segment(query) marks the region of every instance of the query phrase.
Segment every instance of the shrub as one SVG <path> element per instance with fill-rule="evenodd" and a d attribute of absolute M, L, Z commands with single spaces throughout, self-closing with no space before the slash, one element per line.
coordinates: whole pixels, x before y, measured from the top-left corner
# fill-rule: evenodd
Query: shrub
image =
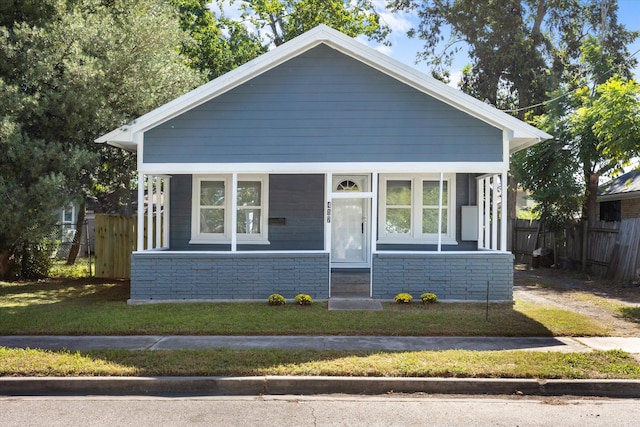
<path fill-rule="evenodd" d="M 295 296 L 294 300 L 296 304 L 301 305 L 312 305 L 313 301 L 312 297 L 306 294 L 299 294 Z"/>
<path fill-rule="evenodd" d="M 411 303 L 413 299 L 412 295 L 411 295 L 407 293 L 400 293 L 396 295 L 394 301 L 398 304 L 409 304 Z"/>
<path fill-rule="evenodd" d="M 422 293 L 420 297 L 423 304 L 430 304 L 438 302 L 438 299 L 436 294 L 432 293 Z"/>
<path fill-rule="evenodd" d="M 286 300 L 285 299 L 282 295 L 275 293 L 269 296 L 268 300 L 268 304 L 274 306 L 284 305 L 286 304 Z"/>

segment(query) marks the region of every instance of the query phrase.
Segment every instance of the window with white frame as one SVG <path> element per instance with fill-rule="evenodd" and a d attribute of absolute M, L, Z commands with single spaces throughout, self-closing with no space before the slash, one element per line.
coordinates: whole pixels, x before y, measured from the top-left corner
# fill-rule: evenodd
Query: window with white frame
<path fill-rule="evenodd" d="M 193 175 L 192 202 L 192 234 L 191 243 L 227 243 L 231 241 L 232 223 L 232 217 L 231 213 L 233 196 L 232 191 L 232 177 L 228 175 Z M 235 231 L 238 242 L 268 243 L 267 229 L 268 185 L 268 175 L 238 175 L 236 201 L 236 218 Z"/>
<path fill-rule="evenodd" d="M 438 227 L 440 188 L 440 179 L 439 175 L 380 175 L 379 211 L 379 241 L 383 243 L 436 243 L 438 238 Z M 441 232 L 442 242 L 451 244 L 455 242 L 455 210 L 452 204 L 455 200 L 455 185 L 451 185 L 455 178 L 455 174 L 446 174 L 443 179 L 442 192 L 442 211 Z"/>

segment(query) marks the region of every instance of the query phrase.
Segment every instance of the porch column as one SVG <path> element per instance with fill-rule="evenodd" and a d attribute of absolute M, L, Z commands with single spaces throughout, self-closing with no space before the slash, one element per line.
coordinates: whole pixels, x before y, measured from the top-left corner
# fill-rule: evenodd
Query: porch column
<path fill-rule="evenodd" d="M 507 172 L 502 172 L 501 179 L 502 196 L 501 199 L 501 226 L 500 251 L 507 251 L 507 228 L 509 220 L 508 205 L 508 190 L 507 185 L 508 181 Z"/>
<path fill-rule="evenodd" d="M 154 179 L 153 175 L 147 175 L 147 227 L 146 231 L 147 235 L 147 250 L 153 250 L 153 239 L 154 235 L 153 230 L 153 220 L 154 198 L 154 192 L 153 187 Z"/>
<path fill-rule="evenodd" d="M 138 201 L 137 218 L 137 251 L 144 251 L 144 218 L 145 206 L 144 197 L 145 175 L 139 172 L 138 173 L 138 192 L 137 197 Z"/>
<path fill-rule="evenodd" d="M 170 219 L 170 195 L 171 191 L 170 186 L 170 176 L 166 176 L 163 180 L 163 211 L 162 209 L 163 217 L 163 230 L 162 241 L 161 248 L 168 249 L 170 245 L 169 241 Z"/>
<path fill-rule="evenodd" d="M 443 191 L 443 172 L 441 172 L 439 182 L 439 188 L 438 221 L 438 225 L 437 229 L 438 235 L 437 248 L 437 252 L 441 252 L 442 248 L 442 213 Z"/>
<path fill-rule="evenodd" d="M 492 234 L 491 243 L 491 250 L 498 250 L 498 196 L 498 183 L 497 181 L 498 175 L 494 175 L 491 177 L 492 185 L 492 194 L 491 223 L 491 230 Z"/>
<path fill-rule="evenodd" d="M 477 189 L 477 195 L 478 215 L 478 224 L 477 231 L 478 235 L 477 237 L 478 245 L 478 249 L 484 248 L 484 235 L 483 230 L 484 220 L 483 199 L 484 201 L 484 179 L 477 179 L 476 185 Z"/>
<path fill-rule="evenodd" d="M 484 205 L 484 232 L 483 247 L 486 248 L 490 247 L 490 223 L 491 219 L 490 214 L 490 201 L 491 193 L 490 182 L 489 177 L 485 177 L 483 181 L 484 181 L 485 194 Z"/>
<path fill-rule="evenodd" d="M 162 209 L 163 205 L 162 196 L 162 186 L 163 178 L 159 176 L 156 176 L 154 182 L 155 186 L 153 195 L 156 208 L 155 217 L 155 244 L 154 249 L 158 249 L 162 247 Z"/>
<path fill-rule="evenodd" d="M 237 252 L 237 202 L 238 180 L 238 174 L 234 172 L 232 175 L 232 189 L 231 193 L 232 197 L 231 204 L 231 252 Z"/>

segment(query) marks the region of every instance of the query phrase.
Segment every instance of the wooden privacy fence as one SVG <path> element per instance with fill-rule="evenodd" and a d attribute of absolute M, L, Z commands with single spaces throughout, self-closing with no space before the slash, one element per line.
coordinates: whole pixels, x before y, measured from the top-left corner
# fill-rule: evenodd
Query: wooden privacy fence
<path fill-rule="evenodd" d="M 130 261 L 131 253 L 137 249 L 137 216 L 128 217 L 113 215 L 97 214 L 95 218 L 95 263 L 96 277 L 107 278 L 130 278 Z M 144 241 L 145 249 L 147 246 L 147 223 L 145 220 L 144 225 Z M 153 242 L 154 245 L 157 236 L 153 235 Z M 155 215 L 152 222 L 155 229 Z"/>
<path fill-rule="evenodd" d="M 640 280 L 640 218 L 622 220 L 621 222 L 599 222 L 587 230 L 586 260 L 589 273 L 619 281 Z M 574 267 L 581 264 L 583 257 L 584 227 L 582 223 L 578 223 L 558 233 L 551 232 L 542 230 L 539 221 L 515 220 L 512 237 L 512 250 L 518 262 L 531 263 L 533 251 L 537 248 L 546 247 L 554 250 L 554 262 L 568 267 Z"/>
<path fill-rule="evenodd" d="M 95 218 L 95 253 L 96 261 L 95 263 L 96 277 L 107 278 L 130 278 L 130 255 L 136 249 L 137 239 L 137 218 L 111 215 L 98 214 Z"/>

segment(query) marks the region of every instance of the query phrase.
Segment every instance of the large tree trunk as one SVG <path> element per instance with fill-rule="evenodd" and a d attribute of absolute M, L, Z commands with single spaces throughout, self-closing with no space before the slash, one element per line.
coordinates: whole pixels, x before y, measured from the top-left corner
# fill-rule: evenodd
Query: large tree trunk
<path fill-rule="evenodd" d="M 589 173 L 587 177 L 587 186 L 586 197 L 584 202 L 583 235 L 583 241 L 581 261 L 581 270 L 584 274 L 587 270 L 588 265 L 589 229 L 595 225 L 598 216 L 597 207 L 597 195 L 599 180 L 599 175 L 595 173 Z"/>
<path fill-rule="evenodd" d="M 11 264 L 10 259 L 11 251 L 8 249 L 4 249 L 0 250 L 0 278 L 6 278 L 9 273 L 11 269 Z"/>
<path fill-rule="evenodd" d="M 585 207 L 586 219 L 590 226 L 594 226 L 596 222 L 598 217 L 597 206 L 597 195 L 599 180 L 599 175 L 594 173 L 590 173 L 588 177 L 587 190 L 585 203 Z"/>
<path fill-rule="evenodd" d="M 79 252 L 81 241 L 85 216 L 85 211 L 86 205 L 84 201 L 79 206 L 75 232 L 73 241 L 68 256 L 66 264 L 69 265 L 73 265 L 76 259 Z"/>

